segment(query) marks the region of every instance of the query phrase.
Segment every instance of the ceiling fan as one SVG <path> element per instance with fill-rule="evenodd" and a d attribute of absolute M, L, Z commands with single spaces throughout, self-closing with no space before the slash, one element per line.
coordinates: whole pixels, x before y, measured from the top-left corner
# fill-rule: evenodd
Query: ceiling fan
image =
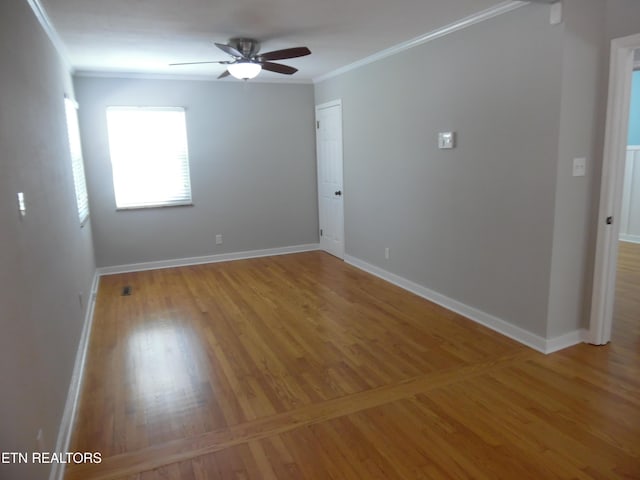
<path fill-rule="evenodd" d="M 298 72 L 296 68 L 282 64 L 272 62 L 272 60 L 281 60 L 300 57 L 312 54 L 308 47 L 297 47 L 277 50 L 259 54 L 260 42 L 254 39 L 246 38 L 231 38 L 227 44 L 215 43 L 217 47 L 232 57 L 232 60 L 174 63 L 169 66 L 219 63 L 227 66 L 227 69 L 218 77 L 219 79 L 231 75 L 239 79 L 245 80 L 253 78 L 259 74 L 262 69 L 282 74 L 290 75 Z"/>

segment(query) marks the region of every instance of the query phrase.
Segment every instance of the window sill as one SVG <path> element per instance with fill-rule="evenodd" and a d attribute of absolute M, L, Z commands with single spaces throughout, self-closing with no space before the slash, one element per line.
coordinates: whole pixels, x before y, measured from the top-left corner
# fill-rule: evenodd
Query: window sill
<path fill-rule="evenodd" d="M 160 209 L 165 208 L 188 207 L 194 207 L 194 202 L 188 202 L 190 203 L 185 203 L 165 205 L 152 205 L 140 206 L 120 207 L 116 207 L 116 212 L 136 210 Z"/>

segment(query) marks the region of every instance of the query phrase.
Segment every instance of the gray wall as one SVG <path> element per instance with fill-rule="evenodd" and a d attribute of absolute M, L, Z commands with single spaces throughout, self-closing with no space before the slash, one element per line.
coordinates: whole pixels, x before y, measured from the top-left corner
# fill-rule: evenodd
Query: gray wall
<path fill-rule="evenodd" d="M 556 190 L 553 251 L 549 301 L 547 337 L 551 338 L 582 328 L 588 328 L 595 240 L 595 215 L 598 203 L 592 200 L 597 197 L 602 150 L 602 145 L 599 141 L 599 118 L 605 102 L 606 94 L 601 95 L 604 66 L 604 44 L 605 4 L 600 0 L 563 0 L 563 73 Z M 587 161 L 586 177 L 572 177 L 572 162 L 575 157 L 585 157 Z"/>
<path fill-rule="evenodd" d="M 580 324 L 585 328 L 589 326 L 593 280 L 593 275 L 598 223 L 603 220 L 598 218 L 599 213 L 600 191 L 602 172 L 602 156 L 606 123 L 606 117 L 610 60 L 610 44 L 613 39 L 640 33 L 640 3 L 636 0 L 606 0 L 598 4 L 604 4 L 603 27 L 601 22 L 597 25 L 598 31 L 582 32 L 581 37 L 594 39 L 594 35 L 599 34 L 602 42 L 599 66 L 598 109 L 598 118 L 596 123 L 595 144 L 595 153 L 592 164 L 588 168 L 591 172 L 589 192 L 591 209 L 590 220 L 587 231 L 587 240 L 586 265 L 584 265 L 584 287 L 583 312 Z M 555 316 L 556 322 L 551 321 L 549 327 L 552 333 L 555 325 L 563 325 L 562 317 L 566 320 L 567 316 L 562 313 Z M 582 9 L 583 3 L 577 0 L 572 0 L 572 9 Z M 583 98 L 587 108 L 591 108 L 592 98 Z M 574 318 L 567 308 L 566 301 L 564 306 L 569 318 Z M 591 73 L 586 78 L 590 82 Z M 581 73 L 585 72 L 583 63 Z M 574 313 L 577 307 L 571 307 Z M 593 12 L 593 5 L 588 9 Z M 586 52 L 583 45 L 582 51 Z"/>
<path fill-rule="evenodd" d="M 609 49 L 609 41 L 613 39 L 640 33 L 640 3 L 636 0 L 606 0 L 606 28 L 607 54 Z"/>
<path fill-rule="evenodd" d="M 554 207 L 561 113 L 563 27 L 549 25 L 548 7 L 533 4 L 316 85 L 316 105 L 339 97 L 343 100 L 346 253 L 545 337 L 554 229 Z M 437 149 L 437 131 L 457 131 L 459 147 L 450 151 Z M 390 260 L 384 260 L 384 247 L 390 247 Z"/>
<path fill-rule="evenodd" d="M 640 32 L 640 3 L 635 0 L 564 0 L 564 23 L 553 27 L 549 23 L 549 6 L 534 4 L 316 85 L 316 104 L 342 97 L 344 121 L 346 250 L 350 254 L 549 339 L 588 326 L 594 258 L 608 72 L 609 40 Z M 435 149 L 436 132 L 457 130 L 460 147 L 450 152 Z M 572 177 L 571 168 L 574 157 L 587 157 L 586 178 Z M 391 247 L 391 259 L 383 260 L 384 246 Z"/>
<path fill-rule="evenodd" d="M 25 0 L 5 0 L 0 3 L 0 162 L 0 375 L 2 382 L 0 401 L 0 451 L 32 451 L 37 449 L 36 435 L 39 428 L 43 429 L 46 449 L 53 450 L 68 390 L 84 317 L 78 294 L 83 291 L 86 304 L 94 271 L 91 225 L 79 228 L 66 132 L 63 97 L 72 94 L 71 79 Z M 47 476 L 48 465 L 0 465 L 0 478 L 43 479 Z M 18 214 L 16 193 L 25 192 L 27 207 L 26 217 L 21 219 Z"/>
<path fill-rule="evenodd" d="M 313 85 L 120 79 L 77 77 L 75 83 L 80 109 L 80 122 L 95 232 L 96 261 L 99 267 L 295 245 L 318 242 L 317 198 L 313 101 Z M 186 107 L 192 190 L 194 206 L 126 211 L 115 211 L 105 114 L 108 105 L 157 105 Z M 223 234 L 223 245 L 215 245 L 215 234 Z"/>

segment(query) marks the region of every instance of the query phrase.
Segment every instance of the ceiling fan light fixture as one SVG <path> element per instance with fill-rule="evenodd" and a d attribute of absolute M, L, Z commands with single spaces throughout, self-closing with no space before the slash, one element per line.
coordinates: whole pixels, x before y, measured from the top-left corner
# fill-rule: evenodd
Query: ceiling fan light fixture
<path fill-rule="evenodd" d="M 238 79 L 243 80 L 251 79 L 255 77 L 259 74 L 262 69 L 261 65 L 257 63 L 249 62 L 239 62 L 228 65 L 227 69 L 232 76 Z"/>

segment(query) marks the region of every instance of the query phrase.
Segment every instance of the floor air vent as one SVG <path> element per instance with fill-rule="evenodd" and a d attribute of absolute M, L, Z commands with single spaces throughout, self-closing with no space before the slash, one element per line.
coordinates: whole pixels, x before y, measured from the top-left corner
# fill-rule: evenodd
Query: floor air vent
<path fill-rule="evenodd" d="M 130 296 L 132 292 L 132 290 L 131 286 L 124 286 L 122 290 L 122 292 L 121 296 Z"/>

